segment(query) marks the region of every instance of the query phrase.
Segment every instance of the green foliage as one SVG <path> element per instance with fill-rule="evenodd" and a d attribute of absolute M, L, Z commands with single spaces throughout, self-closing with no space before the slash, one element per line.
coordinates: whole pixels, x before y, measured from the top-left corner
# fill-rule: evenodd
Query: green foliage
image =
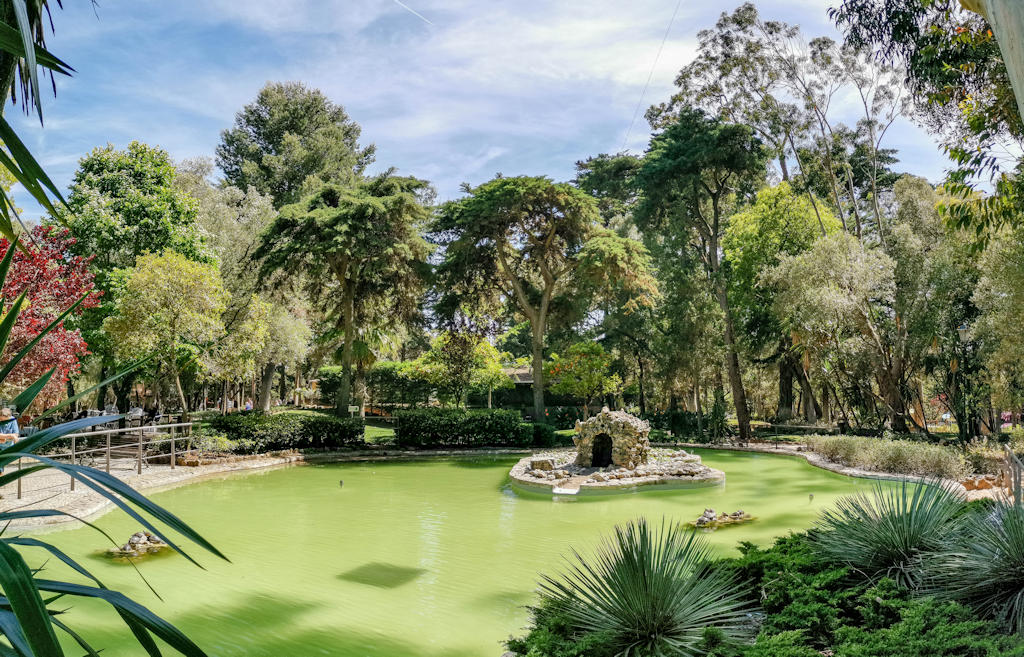
<path fill-rule="evenodd" d="M 298 201 L 301 196 L 322 183 L 350 183 L 373 161 L 374 147 L 361 148 L 358 144 L 361 129 L 347 114 L 343 107 L 332 102 L 320 90 L 308 88 L 298 82 L 268 83 L 253 102 L 236 114 L 234 127 L 221 133 L 221 142 L 216 149 L 217 163 L 230 184 L 244 191 L 254 190 L 270 196 L 277 208 Z"/>
<path fill-rule="evenodd" d="M 1005 501 L 991 505 L 995 508 L 976 510 L 968 515 L 964 530 L 946 541 L 938 553 L 927 565 L 925 589 L 941 599 L 960 602 L 971 607 L 984 617 L 994 620 L 1019 636 L 1024 636 L 1024 518 L 1024 508 Z"/>
<path fill-rule="evenodd" d="M 81 160 L 70 189 L 69 204 L 71 212 L 65 221 L 77 241 L 75 248 L 80 255 L 94 257 L 92 263 L 97 275 L 97 284 L 105 291 L 109 289 L 108 278 L 115 269 L 133 267 L 137 257 L 148 252 L 174 251 L 197 262 L 211 262 L 212 257 L 204 242 L 197 220 L 197 205 L 194 199 L 175 185 L 176 171 L 167 151 L 133 140 L 123 152 L 110 146 L 95 149 Z"/>
<path fill-rule="evenodd" d="M 234 451 L 248 454 L 291 449 L 332 449 L 364 446 L 364 421 L 360 418 L 341 418 L 325 414 L 288 411 L 273 414 L 251 411 L 213 417 L 209 422 L 210 428 L 225 435 L 235 443 Z"/>
<path fill-rule="evenodd" d="M 865 607 L 889 603 L 898 615 L 897 621 L 887 626 L 877 627 L 852 625 L 841 628 L 837 633 L 837 655 L 853 657 L 945 657 L 979 656 L 992 657 L 1018 657 L 1024 654 L 1024 648 L 1016 639 L 1000 634 L 997 624 L 978 619 L 969 608 L 951 603 L 943 603 L 928 599 L 911 602 L 881 600 L 875 590 L 869 590 L 864 597 Z"/>
<path fill-rule="evenodd" d="M 501 353 L 484 337 L 465 331 L 445 331 L 432 341 L 430 349 L 414 362 L 410 363 L 404 373 L 407 377 L 428 382 L 437 392 L 439 397 L 458 407 L 464 405 L 466 394 L 472 387 L 480 387 L 486 391 L 513 387 L 512 379 L 502 370 L 503 361 L 511 360 L 511 355 Z"/>
<path fill-rule="evenodd" d="M 559 601 L 544 599 L 536 607 L 530 607 L 531 627 L 529 632 L 524 638 L 512 638 L 506 642 L 506 647 L 511 651 L 524 657 L 616 657 L 620 653 L 613 647 L 611 631 L 586 633 L 575 631 L 573 620 Z"/>
<path fill-rule="evenodd" d="M 530 446 L 535 438 L 533 425 L 522 423 L 518 412 L 503 410 L 481 410 L 469 411 L 451 408 L 447 409 L 432 408 L 416 410 L 396 411 L 397 426 L 395 431 L 396 443 L 402 447 L 431 448 L 516 447 Z"/>
<path fill-rule="evenodd" d="M 554 427 L 545 423 L 536 422 L 531 424 L 532 436 L 532 446 L 542 448 L 553 447 L 560 442 Z"/>
<path fill-rule="evenodd" d="M 610 374 L 611 355 L 606 353 L 603 347 L 595 342 L 580 342 L 572 345 L 567 349 L 564 356 L 552 352 L 549 362 L 545 366 L 545 376 L 552 392 L 580 397 L 584 403 L 584 415 L 587 416 L 587 409 L 593 400 L 603 395 L 616 392 L 621 386 L 621 379 L 615 374 Z"/>
<path fill-rule="evenodd" d="M 817 523 L 814 543 L 826 559 L 847 565 L 870 579 L 891 578 L 906 588 L 916 588 L 921 582 L 924 560 L 939 550 L 945 542 L 958 531 L 962 516 L 962 496 L 941 485 L 912 484 L 904 481 L 895 489 L 876 485 L 871 495 L 860 493 L 840 499 L 835 508 L 825 512 Z"/>
<path fill-rule="evenodd" d="M 787 182 L 759 190 L 755 203 L 731 217 L 722 242 L 724 254 L 730 265 L 729 279 L 730 289 L 737 313 L 737 320 L 753 345 L 761 347 L 779 340 L 781 327 L 777 317 L 771 312 L 775 286 L 762 279 L 762 272 L 776 265 L 781 257 L 806 251 L 820 237 L 840 231 L 843 226 L 823 202 L 813 206 L 807 195 L 795 193 Z"/>
<path fill-rule="evenodd" d="M 418 231 L 428 215 L 425 201 L 431 190 L 425 181 L 409 177 L 399 177 L 389 172 L 345 186 L 334 184 L 323 185 L 297 203 L 286 206 L 262 235 L 260 245 L 252 257 L 261 262 L 261 276 L 265 279 L 281 272 L 304 282 L 311 299 L 334 324 L 333 338 L 342 340 L 341 364 L 345 372 L 337 397 L 339 406 L 349 405 L 357 321 L 386 318 L 390 322 L 412 315 L 419 305 L 430 247 Z"/>
<path fill-rule="evenodd" d="M 698 418 L 697 412 L 680 410 L 652 411 L 643 415 L 641 419 L 648 420 L 653 430 L 672 431 L 672 440 L 700 439 L 700 427 L 706 431 L 710 425 L 711 416 L 706 414 L 703 418 Z"/>
<path fill-rule="evenodd" d="M 367 372 L 367 384 L 371 392 L 371 399 L 378 404 L 399 404 L 411 406 L 425 405 L 429 400 L 432 391 L 432 387 L 429 382 L 409 375 L 410 364 L 406 362 L 390 361 L 376 361 Z"/>
<path fill-rule="evenodd" d="M 542 606 L 562 610 L 570 631 L 580 634 L 602 634 L 615 655 L 696 655 L 706 627 L 716 627 L 734 642 L 744 636 L 748 604 L 732 573 L 709 566 L 710 552 L 704 537 L 675 524 L 663 524 L 660 529 L 651 529 L 643 518 L 617 527 L 613 536 L 604 540 L 591 556 L 585 557 L 576 551 L 567 569 L 560 577 L 544 576 L 541 583 Z"/>
<path fill-rule="evenodd" d="M 321 402 L 333 406 L 335 405 L 338 392 L 340 388 L 343 375 L 343 368 L 339 366 L 323 366 L 317 372 L 317 388 Z"/>
<path fill-rule="evenodd" d="M 180 369 L 179 361 L 192 359 L 206 352 L 223 336 L 224 328 L 221 316 L 225 309 L 228 297 L 215 266 L 192 261 L 173 251 L 140 256 L 128 274 L 115 308 L 115 313 L 104 322 L 104 330 L 117 341 L 119 355 L 134 359 L 154 352 L 160 365 L 176 385 L 180 404 L 185 411 L 188 407 L 179 377 Z"/>
<path fill-rule="evenodd" d="M 99 356 L 107 372 L 113 372 L 119 340 L 109 335 L 104 327 L 104 320 L 115 314 L 127 271 L 135 267 L 137 258 L 146 254 L 174 252 L 193 262 L 212 264 L 214 259 L 200 228 L 196 201 L 176 184 L 176 172 L 168 152 L 133 140 L 124 151 L 108 146 L 95 149 L 81 160 L 70 188 L 68 215 L 58 217 L 70 230 L 76 241 L 72 248 L 75 254 L 89 258 L 96 285 L 104 293 L 99 306 L 86 310 L 77 323 L 92 352 Z M 119 394 L 123 402 L 133 375 L 123 380 Z"/>
<path fill-rule="evenodd" d="M 575 421 L 583 419 L 581 407 L 572 406 L 558 406 L 545 408 L 545 421 L 557 429 L 575 429 Z"/>
<path fill-rule="evenodd" d="M 809 447 L 829 460 L 846 466 L 891 473 L 958 480 L 970 472 L 962 452 L 949 447 L 914 441 L 837 435 L 833 436 L 808 436 L 806 440 Z"/>

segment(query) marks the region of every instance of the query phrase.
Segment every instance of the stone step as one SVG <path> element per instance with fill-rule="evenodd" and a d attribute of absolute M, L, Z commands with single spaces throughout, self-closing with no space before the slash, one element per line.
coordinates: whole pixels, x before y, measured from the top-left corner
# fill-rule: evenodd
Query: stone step
<path fill-rule="evenodd" d="M 581 484 L 585 482 L 588 478 L 588 476 L 582 475 L 576 475 L 565 480 L 558 485 L 552 488 L 553 494 L 570 495 L 577 495 L 579 492 Z"/>

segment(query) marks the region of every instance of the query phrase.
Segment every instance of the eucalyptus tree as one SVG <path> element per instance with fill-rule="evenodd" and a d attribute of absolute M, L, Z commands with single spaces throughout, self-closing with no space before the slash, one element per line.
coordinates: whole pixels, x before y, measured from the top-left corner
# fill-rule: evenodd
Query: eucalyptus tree
<path fill-rule="evenodd" d="M 319 89 L 311 89 L 299 82 L 267 83 L 253 101 L 236 114 L 234 126 L 221 134 L 221 141 L 216 150 L 216 160 L 228 183 L 246 192 L 253 189 L 272 198 L 276 209 L 297 201 L 323 183 L 353 183 L 373 160 L 374 146 L 361 147 L 358 142 L 361 130 L 342 107 L 328 99 Z"/>
<path fill-rule="evenodd" d="M 955 167 L 948 173 L 944 187 L 959 202 L 946 204 L 950 219 L 959 226 L 975 230 L 982 243 L 1001 226 L 1019 224 L 1024 198 L 1021 188 L 1022 180 L 1015 172 L 1020 162 L 1019 153 L 1024 135 L 1024 125 L 1002 52 L 987 18 L 962 8 L 978 4 L 951 0 L 907 0 L 901 3 L 884 0 L 846 0 L 829 12 L 851 47 L 870 51 L 875 60 L 905 72 L 902 82 L 909 91 L 915 118 L 940 138 Z M 991 181 L 992 194 L 982 189 L 984 181 Z"/>
<path fill-rule="evenodd" d="M 723 252 L 730 265 L 729 292 L 743 339 L 753 358 L 764 361 L 776 361 L 778 369 L 778 398 L 777 415 L 781 420 L 792 417 L 796 400 L 792 390 L 794 377 L 800 382 L 803 390 L 805 419 L 816 421 L 814 397 L 809 378 L 809 360 L 800 368 L 800 355 L 780 317 L 774 312 L 773 301 L 777 287 L 762 277 L 762 272 L 776 265 L 781 257 L 806 251 L 821 235 L 821 230 L 830 235 L 841 230 L 841 224 L 826 206 L 820 207 L 816 215 L 811 196 L 796 194 L 788 183 L 783 182 L 778 185 L 760 190 L 754 203 L 731 217 L 722 242 Z M 774 352 L 765 357 L 765 349 Z"/>
<path fill-rule="evenodd" d="M 299 309 L 303 304 L 301 289 L 301 276 L 278 289 L 260 284 L 258 264 L 252 258 L 263 232 L 276 216 L 272 199 L 253 188 L 245 192 L 231 184 L 212 184 L 213 162 L 206 158 L 196 158 L 178 164 L 175 185 L 196 200 L 198 207 L 197 220 L 210 250 L 216 255 L 224 285 L 232 295 L 224 314 L 224 322 L 231 339 L 225 343 L 224 353 L 231 354 L 227 342 L 234 342 L 236 333 L 252 333 L 251 318 L 255 315 L 265 316 L 265 338 L 258 341 L 248 340 L 247 344 L 256 345 L 254 354 L 249 348 L 244 351 L 257 361 L 249 365 L 238 344 L 239 368 L 224 362 L 215 367 L 218 374 L 215 378 L 224 384 L 224 396 L 229 382 L 260 375 L 259 408 L 269 411 L 274 372 L 280 367 L 296 365 L 305 354 L 309 328 Z M 269 304 L 269 311 L 253 307 L 260 304 Z"/>
<path fill-rule="evenodd" d="M 726 123 L 699 110 L 684 108 L 668 126 L 653 138 L 635 179 L 643 196 L 635 213 L 637 223 L 650 239 L 658 240 L 661 233 L 681 236 L 698 254 L 723 316 L 727 368 L 742 442 L 750 439 L 750 418 L 741 372 L 734 311 L 728 293 L 728 284 L 721 257 L 721 245 L 731 215 L 764 178 L 768 153 L 748 126 Z"/>
<path fill-rule="evenodd" d="M 868 244 L 842 232 L 820 239 L 803 252 L 782 258 L 766 278 L 779 288 L 774 302 L 778 312 L 803 339 L 805 348 L 817 350 L 836 377 L 840 377 L 860 396 L 883 409 L 884 422 L 895 431 L 904 432 L 921 420 L 910 413 L 914 405 L 924 405 L 920 379 L 929 372 L 936 376 L 942 397 L 959 405 L 963 376 L 954 376 L 965 359 L 957 328 L 977 317 L 970 298 L 979 274 L 961 236 L 947 233 L 936 207 L 943 197 L 925 180 L 907 176 L 894 185 L 895 209 L 889 217 L 890 234 L 885 247 Z M 953 410 L 966 419 L 966 410 Z"/>
<path fill-rule="evenodd" d="M 412 177 L 399 177 L 390 171 L 348 186 L 326 184 L 299 202 L 284 207 L 262 236 L 254 257 L 261 262 L 261 275 L 266 281 L 278 270 L 291 275 L 302 274 L 310 287 L 311 299 L 330 309 L 343 340 L 341 359 L 343 375 L 337 402 L 341 410 L 350 404 L 352 370 L 357 318 L 361 307 L 378 302 L 384 297 L 416 289 L 426 274 L 426 260 L 432 250 L 419 232 L 430 214 L 424 202 L 431 192 L 426 182 Z M 334 299 L 326 298 L 319 287 L 334 285 Z"/>
<path fill-rule="evenodd" d="M 544 412 L 544 347 L 554 309 L 560 305 L 574 305 L 578 311 L 588 305 L 587 289 L 598 295 L 619 285 L 630 294 L 625 304 L 633 306 L 649 303 L 656 289 L 644 248 L 638 243 L 608 230 L 598 230 L 601 219 L 593 198 L 570 184 L 556 183 L 545 177 L 498 177 L 477 187 L 465 189 L 467 196 L 440 206 L 432 229 L 444 249 L 444 259 L 437 269 L 437 287 L 443 291 L 439 307 L 450 311 L 461 304 L 510 303 L 529 324 L 534 416 L 541 419 Z"/>

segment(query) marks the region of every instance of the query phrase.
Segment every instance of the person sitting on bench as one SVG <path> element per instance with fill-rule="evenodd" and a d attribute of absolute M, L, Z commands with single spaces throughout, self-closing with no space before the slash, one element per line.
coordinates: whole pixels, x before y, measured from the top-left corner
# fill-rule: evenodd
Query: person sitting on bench
<path fill-rule="evenodd" d="M 20 430 L 18 423 L 9 407 L 0 409 L 0 449 L 10 446 L 19 439 Z M 0 468 L 0 474 L 4 470 Z"/>

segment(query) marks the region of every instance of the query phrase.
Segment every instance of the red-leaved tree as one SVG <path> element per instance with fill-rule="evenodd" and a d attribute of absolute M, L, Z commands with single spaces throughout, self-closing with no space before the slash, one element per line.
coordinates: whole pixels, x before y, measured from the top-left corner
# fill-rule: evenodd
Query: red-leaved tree
<path fill-rule="evenodd" d="M 89 259 L 72 255 L 70 248 L 75 242 L 66 229 L 54 226 L 37 226 L 32 229 L 32 239 L 22 238 L 25 249 L 16 253 L 2 290 L 5 314 L 21 293 L 27 293 L 17 322 L 0 357 L 0 363 L 6 363 L 47 326 L 82 297 L 89 294 L 75 312 L 97 305 L 101 292 L 94 289 L 93 276 L 88 269 Z M 52 368 L 56 368 L 54 375 L 33 404 L 33 408 L 43 408 L 59 401 L 64 396 L 68 379 L 79 371 L 81 361 L 89 352 L 79 330 L 68 328 L 62 324 L 47 335 L 17 366 L 5 380 L 0 394 L 9 399 Z M 0 239 L 0 254 L 5 253 L 10 244 L 6 239 Z"/>

